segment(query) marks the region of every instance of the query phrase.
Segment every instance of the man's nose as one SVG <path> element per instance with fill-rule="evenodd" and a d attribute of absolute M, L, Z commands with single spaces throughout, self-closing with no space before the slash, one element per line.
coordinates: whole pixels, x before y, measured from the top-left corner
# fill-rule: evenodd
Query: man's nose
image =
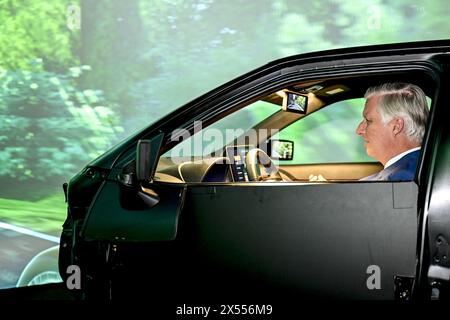
<path fill-rule="evenodd" d="M 364 121 L 361 121 L 357 127 L 356 129 L 356 133 L 357 135 L 361 135 L 365 132 L 365 128 Z"/>

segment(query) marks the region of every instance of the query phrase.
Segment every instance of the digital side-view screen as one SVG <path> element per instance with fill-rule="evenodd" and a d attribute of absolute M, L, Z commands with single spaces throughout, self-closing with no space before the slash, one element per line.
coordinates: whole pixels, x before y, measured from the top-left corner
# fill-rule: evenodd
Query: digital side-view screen
<path fill-rule="evenodd" d="M 285 96 L 283 100 L 283 107 L 282 105 L 283 110 L 290 112 L 305 114 L 307 113 L 307 111 L 308 99 L 306 95 L 302 95 L 298 93 L 286 91 Z"/>
<path fill-rule="evenodd" d="M 245 162 L 248 151 L 254 147 L 247 145 L 242 146 L 230 146 L 226 147 L 226 157 L 229 159 L 233 181 L 236 182 L 249 181 Z"/>

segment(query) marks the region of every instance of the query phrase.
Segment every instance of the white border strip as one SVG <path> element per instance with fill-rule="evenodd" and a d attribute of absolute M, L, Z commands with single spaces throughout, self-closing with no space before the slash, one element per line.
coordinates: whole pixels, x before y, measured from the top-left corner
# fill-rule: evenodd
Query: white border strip
<path fill-rule="evenodd" d="M 6 223 L 0 221 L 0 228 L 11 230 L 20 233 L 35 237 L 49 241 L 53 242 L 58 243 L 60 242 L 60 238 L 31 230 L 23 227 L 16 226 Z"/>

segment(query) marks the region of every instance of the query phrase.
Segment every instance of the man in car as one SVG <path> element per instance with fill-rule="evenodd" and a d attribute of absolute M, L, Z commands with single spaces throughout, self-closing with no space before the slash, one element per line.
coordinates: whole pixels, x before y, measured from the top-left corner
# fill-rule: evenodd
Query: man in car
<path fill-rule="evenodd" d="M 366 101 L 363 113 L 363 119 L 356 129 L 356 133 L 364 139 L 367 154 L 381 163 L 385 168 L 381 171 L 360 180 L 407 181 L 413 180 L 418 162 L 422 140 L 425 132 L 428 114 L 428 108 L 425 94 L 417 85 L 404 83 L 388 83 L 367 89 L 365 96 Z"/>

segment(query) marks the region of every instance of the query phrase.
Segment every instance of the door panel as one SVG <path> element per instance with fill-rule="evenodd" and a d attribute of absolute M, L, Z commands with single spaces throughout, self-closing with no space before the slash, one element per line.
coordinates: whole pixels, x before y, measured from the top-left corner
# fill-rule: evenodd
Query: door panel
<path fill-rule="evenodd" d="M 185 186 L 181 185 L 151 185 L 151 189 L 160 197 L 159 203 L 153 207 L 149 207 L 139 196 L 136 188 L 131 188 L 123 185 L 117 181 L 106 180 L 100 188 L 88 212 L 87 218 L 82 230 L 82 237 L 86 240 L 108 240 L 117 242 L 134 241 L 146 241 L 173 240 L 176 236 L 178 217 L 180 213 L 184 199 L 185 191 Z"/>
<path fill-rule="evenodd" d="M 314 184 L 272 184 L 193 186 L 188 190 L 187 209 L 183 213 L 183 238 L 192 255 L 192 259 L 204 268 L 203 277 L 209 277 L 206 281 L 213 282 L 217 293 L 219 284 L 231 286 L 239 290 L 246 286 L 279 288 L 296 292 L 327 297 L 373 299 L 394 299 L 393 275 L 413 276 L 415 272 L 417 223 L 416 213 L 417 187 L 414 182 L 372 183 Z M 366 272 L 370 265 L 380 266 L 381 289 L 368 290 L 366 282 L 370 275 Z"/>

